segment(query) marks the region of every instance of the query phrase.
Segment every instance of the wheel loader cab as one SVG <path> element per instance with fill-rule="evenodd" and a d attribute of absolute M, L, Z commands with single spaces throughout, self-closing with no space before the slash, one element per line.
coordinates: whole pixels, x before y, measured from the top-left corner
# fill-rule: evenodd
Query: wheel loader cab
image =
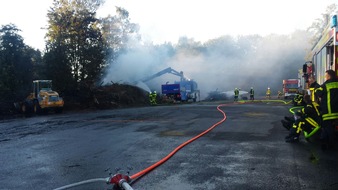
<path fill-rule="evenodd" d="M 41 92 L 45 92 L 52 91 L 52 81 L 50 80 L 37 80 L 33 81 L 33 91 L 32 91 L 34 94 L 34 98 L 43 98 L 41 97 L 40 96 Z"/>
<path fill-rule="evenodd" d="M 32 86 L 32 91 L 28 97 L 22 102 L 15 103 L 15 106 L 18 110 L 19 108 L 22 113 L 27 113 L 31 112 L 36 113 L 47 112 L 50 110 L 54 111 L 57 113 L 61 113 L 63 110 L 64 103 L 63 99 L 59 96 L 58 92 L 52 90 L 52 80 L 34 80 Z"/>

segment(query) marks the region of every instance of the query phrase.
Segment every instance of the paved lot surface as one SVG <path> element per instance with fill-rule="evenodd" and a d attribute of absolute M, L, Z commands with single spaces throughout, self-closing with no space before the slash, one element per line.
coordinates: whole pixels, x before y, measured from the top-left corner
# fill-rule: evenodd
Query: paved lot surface
<path fill-rule="evenodd" d="M 121 168 L 121 172 L 125 174 L 128 170 L 131 175 L 141 171 L 164 157 L 182 143 L 199 134 L 221 120 L 224 116 L 216 109 L 218 102 L 201 102 L 192 104 L 84 112 L 78 113 L 65 113 L 58 115 L 53 114 L 0 121 L 0 189 L 53 189 L 76 182 L 94 178 L 103 178 L 108 177 L 109 170 L 115 175 L 115 168 Z M 280 121 L 284 116 L 289 114 L 289 105 L 273 102 L 262 102 L 239 104 L 219 102 L 225 104 L 221 109 L 227 114 L 227 120 L 210 132 L 184 147 L 168 161 L 151 172 L 132 182 L 131 186 L 136 190 L 184 190 L 249 189 L 338 189 L 338 150 L 322 151 L 318 142 L 308 142 L 303 139 L 297 144 L 284 143 L 284 138 L 288 132 L 281 125 Z M 71 189 L 112 189 L 112 186 L 99 182 Z"/>

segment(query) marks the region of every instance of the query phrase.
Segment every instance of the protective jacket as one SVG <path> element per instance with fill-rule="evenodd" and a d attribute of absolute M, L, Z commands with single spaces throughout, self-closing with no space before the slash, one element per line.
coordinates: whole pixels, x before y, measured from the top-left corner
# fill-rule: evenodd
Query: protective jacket
<path fill-rule="evenodd" d="M 320 105 L 322 113 L 321 112 L 323 121 L 327 120 L 331 120 L 338 119 L 338 81 L 335 79 L 330 79 L 326 81 L 325 81 L 320 87 L 315 90 L 315 95 L 317 95 L 320 99 L 321 97 L 321 103 Z"/>
<path fill-rule="evenodd" d="M 303 106 L 304 105 L 303 98 L 304 98 L 302 94 L 298 93 L 297 93 L 293 100 L 294 104 L 294 106 Z"/>
<path fill-rule="evenodd" d="M 253 96 L 254 94 L 254 90 L 252 89 L 250 89 L 250 95 Z"/>
<path fill-rule="evenodd" d="M 240 90 L 236 89 L 234 91 L 235 96 L 238 96 L 239 95 L 239 91 Z"/>
<path fill-rule="evenodd" d="M 302 113 L 305 119 L 306 118 L 312 118 L 310 119 L 314 121 L 314 122 L 319 124 L 320 123 L 321 117 L 319 107 L 317 104 L 308 104 L 303 108 L 302 109 Z"/>
<path fill-rule="evenodd" d="M 316 81 L 312 83 L 309 87 L 309 88 L 311 95 L 311 99 L 313 102 L 317 102 L 318 104 L 319 100 L 317 95 L 315 95 L 315 90 L 321 86 L 319 85 Z"/>
<path fill-rule="evenodd" d="M 318 104 L 314 104 L 310 103 L 311 104 L 308 104 L 302 108 L 303 120 L 305 121 L 304 126 L 301 126 L 304 131 L 304 134 L 305 138 L 309 138 L 310 137 L 317 132 L 320 128 L 321 121 L 321 117 L 320 113 L 319 106 Z"/>

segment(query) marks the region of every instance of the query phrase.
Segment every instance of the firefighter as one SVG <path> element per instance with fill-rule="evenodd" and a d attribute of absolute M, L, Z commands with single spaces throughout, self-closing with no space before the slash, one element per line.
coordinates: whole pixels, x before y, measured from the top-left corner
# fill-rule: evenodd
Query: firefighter
<path fill-rule="evenodd" d="M 311 99 L 310 95 L 305 95 L 304 97 L 304 101 L 306 105 L 302 109 L 302 113 L 304 116 L 305 125 L 301 128 L 304 130 L 304 135 L 306 139 L 310 138 L 313 135 L 320 129 L 321 119 L 320 109 L 318 104 L 312 102 Z"/>
<path fill-rule="evenodd" d="M 150 92 L 149 95 L 149 100 L 151 105 L 155 105 L 158 103 L 156 102 L 157 94 L 155 90 L 154 92 Z"/>
<path fill-rule="evenodd" d="M 324 150 L 328 148 L 334 148 L 335 136 L 335 123 L 338 119 L 338 80 L 337 80 L 335 72 L 332 70 L 327 70 L 325 73 L 325 81 L 320 87 L 315 90 L 315 95 L 317 95 L 320 99 L 320 103 L 322 118 L 322 129 L 321 133 L 322 149 Z"/>
<path fill-rule="evenodd" d="M 266 93 L 266 98 L 269 99 L 271 98 L 271 92 L 270 87 L 268 87 Z"/>
<path fill-rule="evenodd" d="M 281 99 L 282 97 L 282 92 L 280 91 L 279 90 L 277 95 L 278 99 Z"/>
<path fill-rule="evenodd" d="M 304 106 L 303 95 L 301 92 L 297 91 L 297 92 L 293 100 L 293 105 L 296 106 Z"/>
<path fill-rule="evenodd" d="M 157 93 L 155 90 L 153 93 L 153 105 L 157 105 Z"/>
<path fill-rule="evenodd" d="M 252 86 L 249 93 L 250 93 L 250 100 L 252 100 L 253 102 L 254 98 L 254 90 Z"/>
<path fill-rule="evenodd" d="M 238 101 L 239 92 L 238 88 L 235 88 L 234 93 L 234 101 Z"/>
<path fill-rule="evenodd" d="M 315 95 L 315 89 L 319 88 L 320 86 L 317 82 L 315 78 L 313 78 L 315 77 L 311 75 L 308 79 L 309 83 L 309 88 L 312 100 L 314 102 L 318 104 L 319 104 L 319 100 L 318 96 Z"/>
<path fill-rule="evenodd" d="M 294 113 L 294 124 L 293 122 L 292 126 L 289 131 L 290 131 L 288 136 L 285 137 L 285 142 L 289 142 L 291 143 L 300 141 L 299 140 L 299 138 L 301 130 L 301 126 L 305 124 L 305 122 L 301 119 L 302 115 L 301 112 L 298 111 Z"/>
<path fill-rule="evenodd" d="M 153 105 L 153 100 L 152 95 L 153 97 L 151 90 L 149 93 L 149 99 L 150 105 Z"/>
<path fill-rule="evenodd" d="M 306 106 L 299 111 L 299 116 L 301 116 L 300 121 L 299 120 L 297 124 L 293 124 L 297 122 L 296 121 L 293 117 L 286 117 L 284 118 L 286 119 L 281 121 L 284 127 L 288 130 L 290 130 L 290 134 L 285 138 L 290 142 L 294 142 L 295 139 L 290 138 L 290 136 L 299 136 L 300 131 L 304 131 L 304 135 L 306 139 L 306 140 L 318 132 L 320 128 L 321 118 L 319 107 L 317 104 L 313 104 L 309 95 L 304 95 L 304 100 L 306 104 Z M 296 130 L 291 130 L 292 128 L 296 128 Z"/>

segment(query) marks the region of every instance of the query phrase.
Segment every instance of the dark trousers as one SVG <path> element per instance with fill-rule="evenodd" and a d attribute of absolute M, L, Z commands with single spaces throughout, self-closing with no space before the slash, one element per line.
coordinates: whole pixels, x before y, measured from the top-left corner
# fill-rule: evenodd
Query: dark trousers
<path fill-rule="evenodd" d="M 335 138 L 335 125 L 334 121 L 336 120 L 325 120 L 323 121 L 322 122 L 322 126 L 321 137 L 321 141 L 326 144 L 333 145 L 334 145 L 336 139 Z"/>

